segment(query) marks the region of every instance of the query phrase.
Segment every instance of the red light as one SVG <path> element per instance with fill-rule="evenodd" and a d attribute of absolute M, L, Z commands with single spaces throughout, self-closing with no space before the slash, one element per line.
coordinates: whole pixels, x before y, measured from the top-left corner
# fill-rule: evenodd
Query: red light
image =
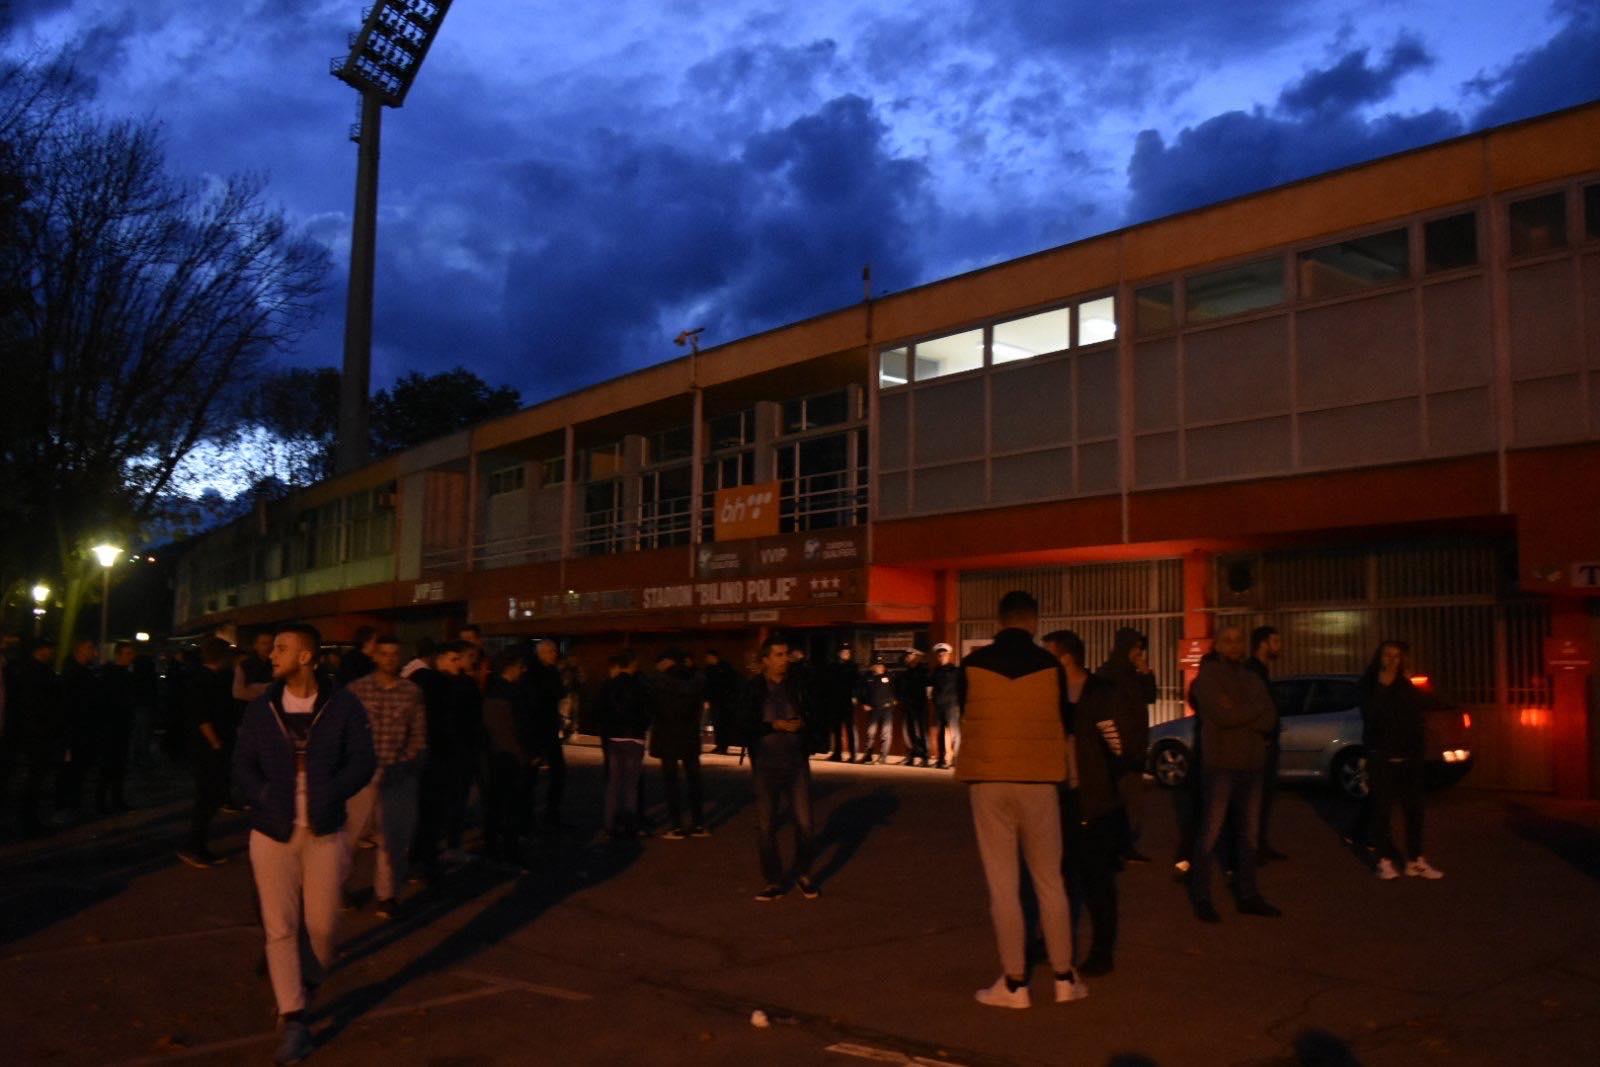
<path fill-rule="evenodd" d="M 1463 728 L 1470 729 L 1472 724 L 1471 716 L 1467 713 L 1462 713 L 1462 724 Z"/>
<path fill-rule="evenodd" d="M 1431 680 L 1430 676 L 1424 675 L 1413 675 L 1411 678 L 1412 683 L 1417 687 L 1425 690 L 1431 688 Z"/>
<path fill-rule="evenodd" d="M 1519 724 L 1524 727 L 1535 728 L 1541 728 L 1549 724 L 1549 712 L 1547 708 L 1521 708 L 1519 715 Z"/>

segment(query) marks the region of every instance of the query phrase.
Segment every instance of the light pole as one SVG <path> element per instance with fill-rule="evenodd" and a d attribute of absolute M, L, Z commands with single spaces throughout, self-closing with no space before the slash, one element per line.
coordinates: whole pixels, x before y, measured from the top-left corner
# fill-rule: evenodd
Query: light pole
<path fill-rule="evenodd" d="M 92 547 L 92 552 L 102 567 L 103 583 L 99 643 L 102 656 L 108 633 L 109 591 L 109 577 L 111 568 L 124 553 L 124 549 L 105 543 Z"/>
<path fill-rule="evenodd" d="M 400 108 L 453 0 L 380 0 L 368 10 L 361 30 L 350 36 L 350 54 L 333 59 L 330 72 L 361 94 L 360 122 L 350 131 L 359 148 L 335 463 L 338 473 L 364 464 L 368 457 L 368 396 L 370 377 L 378 184 L 382 107 Z"/>
<path fill-rule="evenodd" d="M 43 618 L 46 613 L 45 605 L 51 594 L 51 590 L 49 586 L 41 582 L 32 587 L 31 593 L 35 606 L 33 610 L 35 625 L 35 634 L 36 638 L 42 635 Z"/>

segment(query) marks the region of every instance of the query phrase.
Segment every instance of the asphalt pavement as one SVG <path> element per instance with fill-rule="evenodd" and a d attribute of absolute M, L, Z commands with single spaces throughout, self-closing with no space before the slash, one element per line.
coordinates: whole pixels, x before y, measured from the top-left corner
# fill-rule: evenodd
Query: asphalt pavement
<path fill-rule="evenodd" d="M 433 891 L 417 891 L 402 919 L 384 923 L 367 908 L 346 915 L 341 962 L 313 1010 L 317 1064 L 1151 1064 L 1596 1064 L 1600 1050 L 1600 807 L 1459 788 L 1430 796 L 1429 854 L 1447 878 L 1379 883 L 1338 836 L 1352 812 L 1323 790 L 1286 790 L 1277 809 L 1277 843 L 1292 859 L 1263 869 L 1262 892 L 1287 913 L 1277 921 L 1238 915 L 1219 897 L 1224 923 L 1209 927 L 1194 921 L 1169 864 L 1176 832 L 1168 795 L 1150 791 L 1145 848 L 1158 862 L 1131 866 L 1121 877 L 1123 938 L 1114 974 L 1092 981 L 1087 1001 L 1049 1004 L 1047 968 L 1037 969 L 1030 1011 L 985 1009 L 971 995 L 999 972 L 964 790 L 942 771 L 815 764 L 823 899 L 755 903 L 759 883 L 748 767 L 709 757 L 712 838 L 607 843 L 598 836 L 601 769 L 594 749 L 571 748 L 566 832 L 538 841 L 524 876 L 468 863 Z M 270 1063 L 274 1011 L 260 961 L 242 819 L 225 820 L 219 846 L 232 862 L 207 872 L 180 865 L 172 852 L 185 820 L 183 777 L 154 772 L 137 784 L 139 810 L 0 849 L 0 1042 L 9 1063 Z M 369 885 L 372 852 L 359 851 L 354 885 Z M 659 771 L 647 761 L 649 797 L 661 817 Z"/>

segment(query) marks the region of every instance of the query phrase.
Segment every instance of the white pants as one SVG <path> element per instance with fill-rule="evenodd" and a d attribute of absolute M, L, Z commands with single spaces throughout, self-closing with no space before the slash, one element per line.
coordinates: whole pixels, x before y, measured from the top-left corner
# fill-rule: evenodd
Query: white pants
<path fill-rule="evenodd" d="M 305 1009 L 304 987 L 307 981 L 317 984 L 333 961 L 342 886 L 349 859 L 344 831 L 318 837 L 308 827 L 297 826 L 290 841 L 282 844 L 256 830 L 250 833 L 249 854 L 259 899 L 268 969 L 280 1015 Z M 302 943 L 302 921 L 306 937 Z"/>
<path fill-rule="evenodd" d="M 1026 976 L 1025 928 L 1021 897 L 1019 852 L 1027 864 L 1039 908 L 1040 923 L 1052 969 L 1059 974 L 1072 968 L 1070 921 L 1062 874 L 1062 838 L 1057 786 L 1047 783 L 982 782 L 970 785 L 969 792 L 978 846 L 989 890 L 991 914 L 1004 973 L 1013 977 Z"/>

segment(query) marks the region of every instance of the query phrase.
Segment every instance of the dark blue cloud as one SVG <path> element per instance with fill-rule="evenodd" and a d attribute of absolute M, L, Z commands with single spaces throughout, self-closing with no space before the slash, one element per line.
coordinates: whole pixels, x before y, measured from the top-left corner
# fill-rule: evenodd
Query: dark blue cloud
<path fill-rule="evenodd" d="M 1497 125 L 1600 99 L 1600 0 L 1571 0 L 1555 7 L 1565 20 L 1560 30 L 1544 45 L 1520 55 L 1498 73 L 1475 80 L 1472 87 L 1490 97 L 1474 118 L 1474 126 L 1483 127 Z"/>
<path fill-rule="evenodd" d="M 1131 51 L 1215 56 L 1257 52 L 1294 34 L 1302 22 L 1297 6 L 1276 0 L 1236 0 L 1230 3 L 1172 3 L 1167 0 L 1122 0 L 1116 3 L 1063 2 L 1059 0 L 995 0 L 975 6 L 973 20 L 981 26 L 1002 25 L 1024 42 L 1090 58 Z"/>
<path fill-rule="evenodd" d="M 1283 90 L 1279 98 L 1279 107 L 1286 112 L 1298 114 L 1316 113 L 1331 110 L 1337 112 L 1383 101 L 1391 96 L 1398 81 L 1407 74 L 1430 66 L 1434 59 L 1415 36 L 1406 35 L 1386 51 L 1381 62 L 1375 66 L 1369 63 L 1370 49 L 1361 48 L 1347 54 L 1331 67 L 1310 71 L 1299 81 Z"/>

